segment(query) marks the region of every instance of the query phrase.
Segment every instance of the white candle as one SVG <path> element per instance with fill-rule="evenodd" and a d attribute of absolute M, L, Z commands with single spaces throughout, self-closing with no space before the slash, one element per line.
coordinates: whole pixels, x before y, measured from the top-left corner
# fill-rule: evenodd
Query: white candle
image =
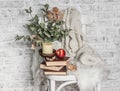
<path fill-rule="evenodd" d="M 42 52 L 46 54 L 50 54 L 53 53 L 53 45 L 50 41 L 49 43 L 43 43 L 42 48 L 43 51 Z"/>

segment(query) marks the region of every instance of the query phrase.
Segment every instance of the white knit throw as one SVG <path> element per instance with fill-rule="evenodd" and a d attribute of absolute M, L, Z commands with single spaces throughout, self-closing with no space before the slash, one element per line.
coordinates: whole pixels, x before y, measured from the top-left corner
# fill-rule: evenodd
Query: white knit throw
<path fill-rule="evenodd" d="M 76 76 L 79 89 L 81 90 L 79 91 L 94 91 L 95 88 L 97 84 L 101 82 L 104 79 L 102 78 L 106 78 L 108 74 L 108 71 L 105 69 L 103 60 L 100 57 L 90 46 L 85 43 L 85 38 L 83 32 L 82 34 L 81 26 L 82 28 L 80 13 L 77 9 L 73 8 L 69 8 L 65 11 L 64 20 L 66 21 L 65 28 L 73 29 L 70 32 L 68 37 L 63 40 L 63 45 L 65 50 L 66 48 L 67 53 L 71 58 L 71 63 L 75 64 L 77 67 L 77 71 L 73 72 L 69 71 L 69 74 L 72 74 Z"/>

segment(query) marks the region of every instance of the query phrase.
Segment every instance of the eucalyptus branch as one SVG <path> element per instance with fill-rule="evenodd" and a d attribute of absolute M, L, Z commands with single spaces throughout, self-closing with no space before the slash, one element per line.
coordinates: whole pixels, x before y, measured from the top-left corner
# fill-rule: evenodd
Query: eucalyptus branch
<path fill-rule="evenodd" d="M 60 41 L 65 37 L 68 36 L 69 32 L 69 30 L 67 29 L 63 29 L 64 20 L 63 22 L 62 18 L 58 18 L 60 13 L 61 13 L 57 7 L 55 7 L 51 10 L 49 10 L 49 5 L 47 4 L 46 3 L 42 9 L 41 8 L 42 14 L 42 16 L 39 16 L 41 17 L 43 17 L 43 22 L 39 23 L 40 19 L 39 21 L 39 17 L 36 13 L 36 15 L 32 16 L 32 10 L 30 6 L 29 9 L 25 9 L 26 13 L 30 14 L 31 18 L 29 21 L 29 24 L 26 24 L 28 29 L 31 33 L 31 35 L 27 36 L 22 35 L 22 36 L 17 35 L 15 39 L 18 40 L 24 39 L 22 40 L 26 41 L 27 40 L 33 42 L 31 43 L 36 43 L 36 44 L 40 42 L 40 43 L 43 42 L 52 42 L 57 40 Z"/>
<path fill-rule="evenodd" d="M 25 40 L 31 41 L 31 39 L 29 35 L 25 36 L 24 35 L 20 36 L 18 35 L 14 38 L 17 40 L 21 40 L 22 38 L 25 42 Z"/>

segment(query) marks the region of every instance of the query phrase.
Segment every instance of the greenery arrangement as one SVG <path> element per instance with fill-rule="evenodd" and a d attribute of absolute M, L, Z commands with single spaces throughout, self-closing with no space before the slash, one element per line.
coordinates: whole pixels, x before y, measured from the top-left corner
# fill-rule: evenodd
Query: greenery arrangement
<path fill-rule="evenodd" d="M 42 13 L 42 16 L 38 16 L 37 14 L 32 17 L 32 11 L 31 6 L 29 9 L 25 9 L 26 13 L 30 14 L 31 15 L 31 19 L 28 21 L 31 23 L 27 24 L 26 25 L 27 29 L 30 31 L 30 35 L 24 36 L 23 34 L 22 36 L 18 35 L 14 38 L 17 40 L 19 40 L 23 39 L 24 41 L 27 40 L 32 42 L 32 44 L 36 45 L 41 43 L 44 42 L 52 42 L 58 40 L 56 41 L 61 41 L 62 39 L 63 38 L 67 36 L 68 36 L 70 30 L 68 29 L 64 29 L 63 26 L 65 22 L 63 20 L 63 14 L 57 7 L 53 7 L 50 11 L 49 6 L 48 4 L 45 4 L 43 8 L 41 9 Z M 43 17 L 41 18 L 38 17 Z"/>

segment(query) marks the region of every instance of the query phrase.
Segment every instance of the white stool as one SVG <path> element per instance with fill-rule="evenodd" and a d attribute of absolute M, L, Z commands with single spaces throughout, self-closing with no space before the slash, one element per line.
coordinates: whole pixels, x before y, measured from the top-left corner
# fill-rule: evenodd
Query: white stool
<path fill-rule="evenodd" d="M 76 76 L 71 75 L 67 75 L 65 76 L 47 76 L 47 78 L 49 81 L 49 91 L 61 91 L 62 88 L 70 84 L 77 83 L 77 81 L 75 77 Z M 57 88 L 56 88 L 55 84 L 56 86 L 56 81 L 66 81 L 64 82 Z M 101 86 L 99 83 L 95 89 L 95 91 L 101 91 Z"/>

